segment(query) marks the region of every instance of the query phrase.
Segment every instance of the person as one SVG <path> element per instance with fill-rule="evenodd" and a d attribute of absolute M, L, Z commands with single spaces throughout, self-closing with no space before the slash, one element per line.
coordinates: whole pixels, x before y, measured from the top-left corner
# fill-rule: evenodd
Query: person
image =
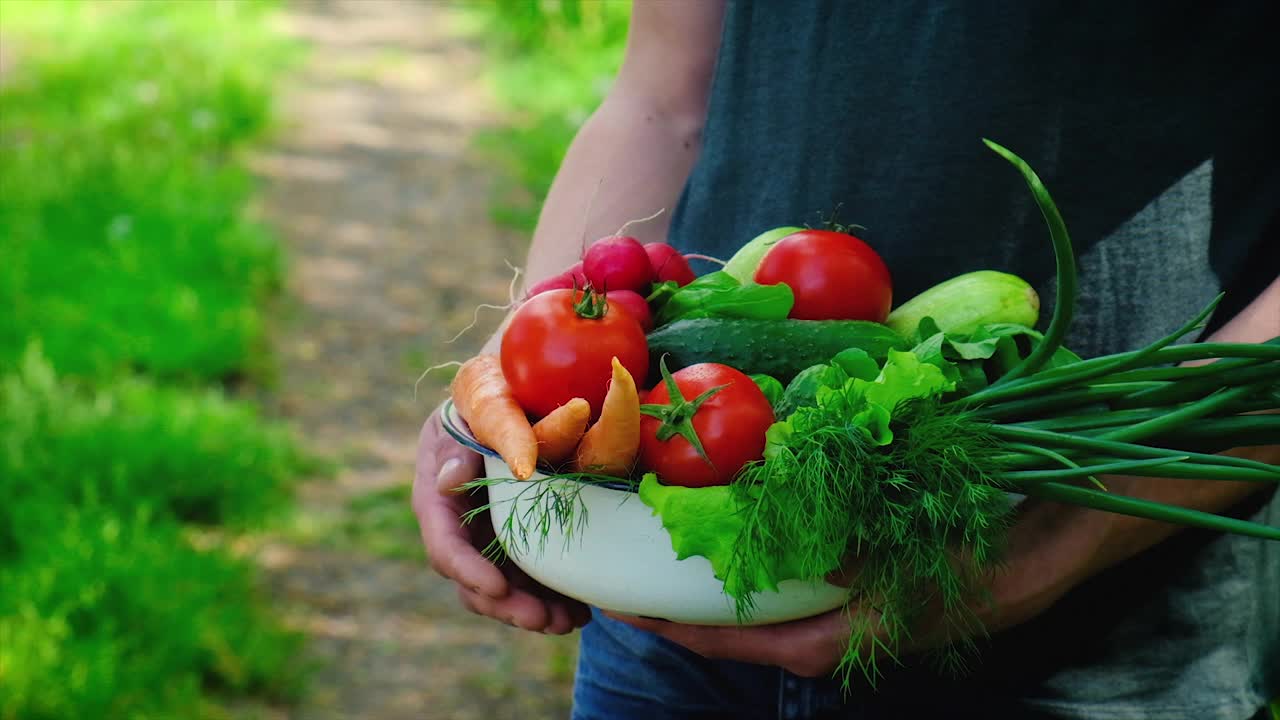
<path fill-rule="evenodd" d="M 1275 252 L 1280 234 L 1280 90 L 1272 4 L 985 3 L 719 2 L 636 2 L 623 64 L 606 99 L 576 135 L 545 202 L 527 261 L 529 280 L 550 276 L 577 260 L 583 235 L 603 237 L 630 219 L 674 207 L 668 218 L 633 227 L 642 241 L 668 240 L 682 250 L 725 257 L 764 228 L 816 222 L 837 207 L 888 262 L 899 301 L 959 272 L 989 267 L 1017 273 L 1052 299 L 1052 254 L 1038 213 L 1017 173 L 979 143 L 988 136 L 1027 158 L 1054 194 L 1076 241 L 1082 287 L 1068 346 L 1085 356 L 1134 349 L 1180 326 L 1221 290 L 1227 295 L 1202 337 L 1257 343 L 1280 334 L 1280 291 Z M 604 615 L 536 584 L 509 564 L 494 567 L 479 554 L 483 529 L 458 523 L 477 498 L 452 490 L 482 472 L 478 460 L 447 438 L 434 414 L 423 427 L 413 499 L 433 568 L 457 584 L 461 602 L 472 611 L 528 630 L 559 634 L 583 627 L 573 717 L 618 720 L 635 718 L 998 717 L 1247 719 L 1280 689 L 1280 543 L 1192 530 L 1044 502 L 1024 503 L 1012 529 L 1007 566 L 992 579 L 993 606 L 981 612 L 989 631 L 976 668 L 951 679 L 906 656 L 871 687 L 858 683 L 846 696 L 830 676 L 848 629 L 838 611 L 807 620 L 755 628 L 710 628 Z M 1110 491 L 1280 524 L 1280 502 L 1271 488 L 1113 476 Z M 1275 446 L 1238 452 L 1280 463 Z"/>

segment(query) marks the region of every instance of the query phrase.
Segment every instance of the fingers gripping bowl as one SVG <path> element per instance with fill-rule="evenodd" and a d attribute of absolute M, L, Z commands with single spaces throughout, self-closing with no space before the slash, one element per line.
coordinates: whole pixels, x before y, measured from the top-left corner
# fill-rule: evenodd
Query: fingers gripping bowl
<path fill-rule="evenodd" d="M 709 561 L 696 555 L 679 561 L 660 519 L 623 483 L 594 485 L 566 479 L 549 479 L 537 472 L 530 480 L 491 484 L 488 488 L 492 524 L 510 560 L 538 582 L 563 594 L 605 610 L 664 619 L 687 624 L 738 625 L 733 600 L 727 596 Z M 761 593 L 748 625 L 771 624 L 808 617 L 840 607 L 848 596 L 848 590 L 825 583 L 791 580 L 780 582 L 777 592 Z M 582 521 L 562 526 L 553 522 L 530 538 L 513 537 L 506 529 L 511 514 L 530 513 L 539 485 L 549 483 L 564 497 L 573 497 Z M 483 456 L 488 478 L 513 477 L 510 469 L 495 452 L 476 441 L 450 401 L 442 409 L 442 425 L 455 440 Z"/>

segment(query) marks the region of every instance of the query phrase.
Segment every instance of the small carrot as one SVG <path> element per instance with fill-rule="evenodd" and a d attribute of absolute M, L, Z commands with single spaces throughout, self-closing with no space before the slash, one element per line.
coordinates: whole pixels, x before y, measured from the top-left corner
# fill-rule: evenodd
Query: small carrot
<path fill-rule="evenodd" d="M 538 443 L 539 458 L 551 465 L 558 465 L 570 458 L 586 430 L 590 417 L 590 405 L 584 398 L 575 398 L 556 409 L 533 425 L 533 431 Z"/>
<path fill-rule="evenodd" d="M 478 441 L 499 453 L 517 479 L 526 480 L 532 476 L 537 460 L 537 440 L 524 412 L 514 397 L 510 386 L 504 377 L 499 359 L 494 355 L 480 355 L 463 364 L 454 379 L 451 388 L 452 396 L 461 416 L 467 423 Z"/>
<path fill-rule="evenodd" d="M 639 397 L 632 377 L 615 356 L 612 363 L 613 370 L 611 384 L 603 401 L 599 418 L 583 436 L 577 450 L 575 466 L 579 471 L 624 477 L 630 470 L 639 449 L 640 431 Z"/>

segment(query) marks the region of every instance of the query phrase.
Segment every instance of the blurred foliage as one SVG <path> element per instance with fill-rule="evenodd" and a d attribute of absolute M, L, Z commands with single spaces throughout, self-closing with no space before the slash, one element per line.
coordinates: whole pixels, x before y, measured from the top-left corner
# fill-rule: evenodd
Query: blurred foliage
<path fill-rule="evenodd" d="M 38 337 L 55 368 L 80 374 L 105 375 L 127 366 L 167 376 L 210 378 L 257 369 L 263 344 L 262 299 L 281 282 L 280 248 L 244 211 L 253 189 L 238 152 L 269 125 L 272 82 L 292 48 L 267 29 L 262 2 L 5 2 L 3 32 L 16 57 L 0 86 L 0 305 L 10 310 L 0 320 L 0 364 L 16 359 L 29 339 Z"/>
<path fill-rule="evenodd" d="M 255 584 L 253 567 L 217 541 L 192 542 L 194 526 L 254 527 L 287 507 L 292 479 L 315 469 L 286 428 L 264 421 L 249 404 L 227 400 L 217 384 L 229 376 L 261 376 L 265 365 L 264 307 L 283 276 L 283 258 L 272 236 L 249 216 L 254 191 L 242 153 L 270 127 L 272 91 L 296 48 L 271 31 L 269 4 L 252 2 L 2 1 L 0 31 L 6 61 L 0 83 L 0 535 L 0 719 L 227 717 L 220 696 L 249 693 L 270 699 L 293 698 L 302 686 L 298 640 L 267 607 Z"/>
<path fill-rule="evenodd" d="M 606 94 L 622 60 L 630 14 L 630 3 L 616 1 L 548 0 L 501 0 L 493 3 L 476 3 L 466 6 L 468 31 L 483 40 L 490 53 L 492 85 L 511 119 L 504 127 L 482 133 L 477 142 L 488 158 L 504 171 L 506 180 L 498 185 L 492 214 L 499 223 L 531 233 L 546 193 L 574 134 Z"/>
<path fill-rule="evenodd" d="M 0 718 L 109 718 L 214 716 L 216 707 L 200 700 L 203 690 L 254 692 L 272 698 L 292 697 L 300 686 L 297 636 L 284 630 L 255 590 L 249 565 L 220 549 L 197 550 L 187 541 L 180 523 L 255 525 L 285 507 L 291 479 L 315 466 L 298 452 L 286 429 L 262 422 L 250 406 L 226 400 L 218 393 L 163 388 L 143 379 L 123 378 L 92 389 L 56 375 L 40 352 L 29 350 L 18 369 L 0 380 Z"/>

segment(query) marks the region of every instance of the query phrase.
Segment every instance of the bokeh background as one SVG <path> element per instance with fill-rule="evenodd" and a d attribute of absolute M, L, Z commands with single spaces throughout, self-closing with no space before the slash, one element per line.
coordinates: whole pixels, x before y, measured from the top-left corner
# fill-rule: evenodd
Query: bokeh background
<path fill-rule="evenodd" d="M 629 10 L 627 3 L 584 0 L 500 0 L 451 3 L 414 0 L 0 0 L 0 720 L 179 718 L 566 718 L 576 640 L 522 633 L 462 612 L 449 585 L 429 573 L 408 502 L 416 432 L 450 380 L 447 369 L 419 377 L 427 367 L 474 353 L 499 320 L 497 311 L 482 312 L 476 327 L 451 344 L 479 304 L 506 301 L 511 263 L 520 264 L 541 199 L 572 133 L 603 94 L 621 57 Z"/>

